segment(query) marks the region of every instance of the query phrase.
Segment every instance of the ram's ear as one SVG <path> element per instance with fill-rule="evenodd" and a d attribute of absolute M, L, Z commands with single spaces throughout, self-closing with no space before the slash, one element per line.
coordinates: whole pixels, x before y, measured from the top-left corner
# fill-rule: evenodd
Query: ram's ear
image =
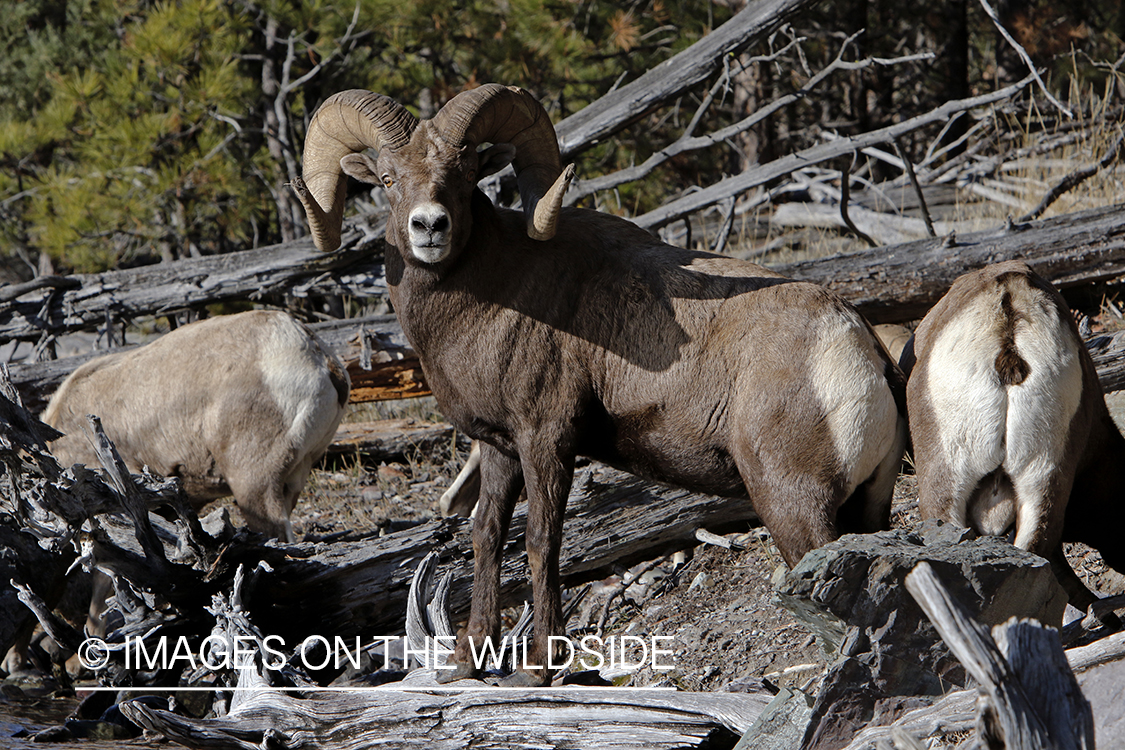
<path fill-rule="evenodd" d="M 477 178 L 479 180 L 498 172 L 510 164 L 514 158 L 517 150 L 514 145 L 503 143 L 493 145 L 479 152 L 478 157 L 479 162 Z"/>
<path fill-rule="evenodd" d="M 359 181 L 370 184 L 382 184 L 382 180 L 377 175 L 375 161 L 363 153 L 351 153 L 341 158 L 340 165 L 344 173 Z"/>

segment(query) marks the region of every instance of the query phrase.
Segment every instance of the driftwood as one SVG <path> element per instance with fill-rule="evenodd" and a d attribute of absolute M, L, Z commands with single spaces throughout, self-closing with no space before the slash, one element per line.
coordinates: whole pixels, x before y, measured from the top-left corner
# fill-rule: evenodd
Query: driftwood
<path fill-rule="evenodd" d="M 1093 717 L 1089 704 L 1082 695 L 1063 653 L 1056 634 L 1033 621 L 1013 619 L 992 629 L 992 633 L 975 622 L 945 590 L 929 566 L 923 562 L 906 579 L 906 586 L 925 611 L 946 642 L 979 685 L 979 718 L 977 724 L 979 740 L 984 747 L 1013 750 L 1077 749 L 1094 747 Z"/>

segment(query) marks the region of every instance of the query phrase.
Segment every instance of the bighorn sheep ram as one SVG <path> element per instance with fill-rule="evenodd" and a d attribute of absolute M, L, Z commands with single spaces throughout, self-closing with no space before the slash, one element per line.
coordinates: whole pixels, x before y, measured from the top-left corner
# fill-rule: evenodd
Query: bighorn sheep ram
<path fill-rule="evenodd" d="M 86 432 L 86 415 L 99 415 L 103 428 L 133 472 L 145 466 L 162 475 L 182 477 L 186 494 L 196 509 L 217 498 L 232 494 L 248 528 L 292 542 L 289 517 L 313 467 L 331 443 L 347 402 L 350 385 L 344 365 L 313 333 L 286 313 L 270 311 L 253 311 L 207 319 L 183 326 L 140 348 L 99 357 L 76 369 L 52 396 L 43 420 L 65 434 L 50 446 L 61 464 L 99 465 Z"/>
<path fill-rule="evenodd" d="M 510 685 L 549 682 L 548 637 L 563 635 L 559 566 L 562 520 L 577 453 L 645 476 L 703 492 L 749 497 L 787 562 L 793 565 L 809 550 L 837 537 L 840 529 L 878 529 L 889 524 L 889 504 L 906 437 L 903 377 L 854 307 L 821 287 L 786 279 L 751 263 L 662 244 L 649 233 L 622 219 L 586 209 L 560 208 L 573 169 L 562 170 L 556 135 L 545 111 L 527 91 L 490 84 L 457 95 L 431 120 L 419 122 L 403 106 L 385 96 L 358 90 L 336 93 L 321 106 L 309 124 L 304 154 L 304 180 L 295 180 L 317 247 L 328 252 L 339 245 L 347 176 L 384 186 L 390 203 L 386 271 L 392 303 L 446 418 L 480 443 L 480 506 L 473 527 L 475 565 L 470 620 L 456 647 L 452 679 L 474 674 L 470 648 L 499 635 L 499 565 L 514 504 L 525 486 L 529 502 L 526 542 L 535 606 L 534 634 L 525 667 L 508 678 Z M 496 208 L 476 186 L 478 180 L 512 162 L 525 212 Z"/>
<path fill-rule="evenodd" d="M 1109 415 L 1092 360 L 1078 332 L 1073 316 L 1059 292 L 1021 261 L 996 264 L 960 277 L 921 323 L 903 355 L 903 369 L 910 373 L 907 392 L 922 517 L 943 519 L 988 534 L 1014 534 L 1014 544 L 1048 559 L 1073 604 L 1084 611 L 1094 598 L 1071 569 L 1063 553 L 1062 541 L 1081 541 L 1099 550 L 1108 565 L 1125 573 L 1125 548 L 1119 539 L 1125 520 L 1125 441 Z"/>

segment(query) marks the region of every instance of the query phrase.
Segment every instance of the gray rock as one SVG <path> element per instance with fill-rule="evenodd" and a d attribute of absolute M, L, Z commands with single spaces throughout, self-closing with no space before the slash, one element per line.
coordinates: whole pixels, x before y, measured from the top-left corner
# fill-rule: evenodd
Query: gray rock
<path fill-rule="evenodd" d="M 949 591 L 985 626 L 997 625 L 1011 617 L 1032 618 L 1059 628 L 1067 599 L 1045 560 L 1020 550 L 997 537 L 973 538 L 973 533 L 938 521 L 926 521 L 915 529 L 846 536 L 806 555 L 793 571 L 775 577 L 777 599 L 816 635 L 829 658 L 833 660 L 812 709 L 803 720 L 802 742 L 793 745 L 807 750 L 843 747 L 863 726 L 888 723 L 903 705 L 901 696 L 935 696 L 966 685 L 968 676 L 904 586 L 904 578 L 919 562 L 928 561 Z"/>
<path fill-rule="evenodd" d="M 1098 747 L 1102 750 L 1125 750 L 1125 659 L 1099 665 L 1077 675 L 1077 681 L 1086 699 L 1090 702 L 1093 713 Z"/>
<path fill-rule="evenodd" d="M 754 723 L 735 746 L 734 750 L 790 750 L 799 746 L 812 710 L 812 698 L 802 691 L 782 688 L 765 708 Z"/>
<path fill-rule="evenodd" d="M 983 624 L 990 627 L 1013 616 L 1034 618 L 1052 627 L 1060 627 L 1067 598 L 1044 559 L 1021 550 L 996 537 L 970 538 L 973 533 L 939 521 L 927 521 L 913 530 L 899 530 L 862 535 L 848 535 L 808 554 L 777 586 L 777 598 L 820 639 L 829 657 L 852 656 L 871 666 L 876 685 L 888 695 L 914 695 L 937 694 L 953 685 L 964 686 L 965 674 L 902 583 L 906 575 L 921 561 L 929 562 L 952 594 Z"/>

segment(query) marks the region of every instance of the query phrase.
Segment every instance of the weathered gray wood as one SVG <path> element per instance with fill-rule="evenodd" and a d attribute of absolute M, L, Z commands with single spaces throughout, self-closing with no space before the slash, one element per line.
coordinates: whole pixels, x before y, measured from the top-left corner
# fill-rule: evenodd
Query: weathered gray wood
<path fill-rule="evenodd" d="M 1087 645 L 1066 650 L 1067 660 L 1072 670 L 1076 673 L 1081 673 L 1100 665 L 1116 661 L 1125 660 L 1125 632 L 1118 632 Z"/>
<path fill-rule="evenodd" d="M 458 443 L 460 448 L 467 450 L 470 440 L 447 423 L 421 422 L 410 419 L 390 419 L 375 421 L 344 423 L 340 425 L 333 441 L 328 450 L 328 456 L 342 456 L 346 457 L 359 455 L 368 460 L 381 461 L 401 460 L 412 456 L 416 453 L 429 454 Z"/>
<path fill-rule="evenodd" d="M 676 749 L 705 746 L 725 733 L 731 739 L 748 728 L 764 703 L 760 696 L 730 693 L 685 693 L 668 690 L 636 690 L 576 687 L 528 690 L 490 689 L 463 691 L 408 691 L 386 687 L 355 693 L 311 693 L 301 698 L 265 688 L 239 694 L 240 704 L 228 716 L 203 722 L 127 701 L 120 710 L 139 726 L 153 730 L 188 748 L 322 747 L 344 750 L 379 747 L 405 747 L 415 741 L 435 750 L 460 750 L 465 747 L 502 749 L 539 747 L 656 748 Z"/>
<path fill-rule="evenodd" d="M 273 294 L 309 295 L 345 294 L 358 297 L 385 296 L 386 284 L 382 268 L 382 225 L 371 227 L 362 223 L 350 225 L 337 252 L 318 254 L 309 238 L 243 252 L 195 258 L 97 274 L 77 274 L 52 285 L 33 287 L 14 299 L 0 302 L 0 340 L 38 340 L 43 333 L 57 334 L 81 330 L 94 330 L 104 325 L 107 313 L 116 320 L 128 320 L 144 316 L 170 314 L 202 307 L 217 302 L 258 298 Z"/>
<path fill-rule="evenodd" d="M 1089 704 L 1083 697 L 1068 666 L 1056 633 L 1044 630 L 1037 622 L 1013 620 L 993 628 L 992 634 L 972 619 L 958 602 L 948 594 L 928 564 L 921 562 L 905 580 L 906 586 L 938 630 L 945 642 L 979 684 L 981 714 L 977 726 L 980 737 L 989 747 L 1013 750 L 1064 750 L 1094 747 L 1093 719 Z"/>
<path fill-rule="evenodd" d="M 827 285 L 857 305 L 873 323 L 918 320 L 948 289 L 957 276 L 986 264 L 1014 258 L 1026 260 L 1037 272 L 1062 289 L 1120 278 L 1125 272 L 1125 203 L 1013 226 L 947 238 L 911 242 L 810 261 L 773 266 L 785 276 Z M 0 337 L 34 341 L 46 331 L 54 334 L 96 327 L 104 322 L 106 304 L 127 317 L 161 314 L 218 301 L 251 297 L 260 286 L 319 294 L 346 293 L 361 297 L 384 294 L 387 285 L 382 275 L 382 243 L 353 230 L 345 234 L 343 251 L 320 256 L 307 240 L 219 257 L 211 257 L 75 278 L 83 283 L 82 288 L 45 292 L 40 288 L 11 303 L 0 303 Z M 206 288 L 199 286 L 203 277 L 209 277 Z"/>
<path fill-rule="evenodd" d="M 455 620 L 467 616 L 472 577 L 471 523 L 467 519 L 451 518 L 427 522 L 410 529 L 363 542 L 326 545 L 299 544 L 260 553 L 275 570 L 260 581 L 251 605 L 268 609 L 273 622 L 285 623 L 287 640 L 298 633 L 317 633 L 328 627 L 336 635 L 396 633 L 405 619 L 407 595 L 414 566 L 432 549 L 440 551 L 440 572 L 452 571 L 451 612 Z M 697 495 L 680 489 L 647 482 L 607 467 L 596 465 L 578 470 L 568 503 L 560 565 L 566 586 L 602 578 L 616 569 L 695 545 L 695 530 L 701 526 L 717 532 L 746 526 L 755 516 L 747 500 Z M 501 572 L 501 599 L 509 606 L 530 598 L 523 538 L 526 527 L 526 505 L 521 503 L 514 514 Z"/>
<path fill-rule="evenodd" d="M 1107 393 L 1125 389 L 1125 331 L 1119 331 L 1115 333 L 1095 337 L 1086 341 L 1094 361 L 1103 390 Z"/>
<path fill-rule="evenodd" d="M 882 247 L 816 260 L 774 266 L 774 270 L 790 278 L 823 284 L 853 302 L 872 323 L 894 323 L 920 319 L 948 290 L 956 278 L 967 271 L 1004 260 L 1021 259 L 1058 288 L 1064 289 L 1092 283 L 1113 281 L 1125 275 L 1125 204 L 1117 204 L 1029 223 L 953 237 L 922 240 L 904 244 Z"/>
<path fill-rule="evenodd" d="M 678 96 L 722 68 L 726 58 L 766 37 L 788 19 L 816 5 L 816 0 L 756 0 L 723 25 L 686 50 L 651 69 L 634 81 L 613 91 L 556 125 L 562 156 L 566 158 L 596 143 Z"/>

